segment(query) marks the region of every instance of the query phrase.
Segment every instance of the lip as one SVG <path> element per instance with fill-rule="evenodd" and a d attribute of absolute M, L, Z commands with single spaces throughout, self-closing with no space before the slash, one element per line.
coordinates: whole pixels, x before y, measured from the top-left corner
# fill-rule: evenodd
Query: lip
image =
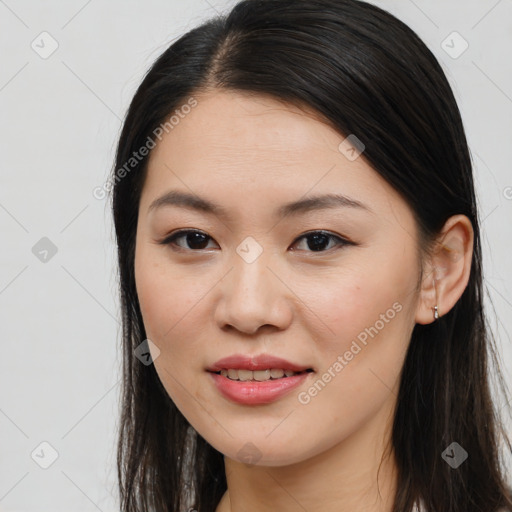
<path fill-rule="evenodd" d="M 254 356 L 239 354 L 235 354 L 217 361 L 205 370 L 212 372 L 218 372 L 224 369 L 242 369 L 255 371 L 256 370 L 272 369 L 273 368 L 300 372 L 312 368 L 310 367 L 293 363 L 281 358 L 272 356 L 268 354 L 261 354 Z"/>
<path fill-rule="evenodd" d="M 249 405 L 258 405 L 271 403 L 277 400 L 304 382 L 314 372 L 305 372 L 289 377 L 284 377 L 279 379 L 264 381 L 240 381 L 232 380 L 217 373 L 209 372 L 209 374 L 220 393 L 226 398 L 238 404 Z"/>
<path fill-rule="evenodd" d="M 268 354 L 261 354 L 254 356 L 236 354 L 220 359 L 206 369 L 220 393 L 226 398 L 236 403 L 246 405 L 256 405 L 272 403 L 303 383 L 311 375 L 315 373 L 313 368 L 288 361 L 282 358 L 272 356 Z M 217 373 L 224 369 L 264 370 L 273 368 L 298 372 L 304 372 L 297 375 L 264 381 L 240 381 L 232 380 Z M 313 370 L 308 373 L 304 370 Z"/>

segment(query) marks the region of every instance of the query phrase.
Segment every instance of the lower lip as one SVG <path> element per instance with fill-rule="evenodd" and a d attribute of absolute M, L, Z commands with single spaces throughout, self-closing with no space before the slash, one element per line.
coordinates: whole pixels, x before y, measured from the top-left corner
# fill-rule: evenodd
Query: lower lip
<path fill-rule="evenodd" d="M 306 372 L 293 376 L 265 381 L 236 381 L 212 372 L 208 372 L 213 379 L 218 389 L 225 397 L 238 404 L 251 405 L 266 404 L 274 402 L 293 389 L 297 387 L 305 381 L 312 372 Z"/>

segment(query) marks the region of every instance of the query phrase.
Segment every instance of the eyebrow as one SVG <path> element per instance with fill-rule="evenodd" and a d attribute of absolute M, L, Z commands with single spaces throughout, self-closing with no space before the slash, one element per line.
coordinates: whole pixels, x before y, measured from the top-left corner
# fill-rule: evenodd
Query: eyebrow
<path fill-rule="evenodd" d="M 330 194 L 312 196 L 282 205 L 275 211 L 274 215 L 281 218 L 291 215 L 302 214 L 311 211 L 338 208 L 344 207 L 358 209 L 373 213 L 370 207 L 359 201 L 341 194 Z M 152 202 L 148 209 L 148 213 L 155 210 L 165 207 L 176 206 L 217 216 L 228 219 L 230 218 L 229 212 L 222 206 L 195 194 L 173 190 L 166 193 Z"/>

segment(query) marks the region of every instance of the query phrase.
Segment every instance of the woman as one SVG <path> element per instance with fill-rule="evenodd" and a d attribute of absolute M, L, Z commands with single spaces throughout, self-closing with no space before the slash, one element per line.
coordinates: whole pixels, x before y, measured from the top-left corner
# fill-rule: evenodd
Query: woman
<path fill-rule="evenodd" d="M 122 511 L 319 511 L 423 511 L 464 512 L 512 510 L 499 451 L 503 444 L 511 448 L 489 394 L 487 350 L 494 358 L 495 348 L 483 314 L 480 232 L 470 156 L 459 111 L 446 77 L 432 54 L 411 29 L 382 9 L 356 0 L 248 0 L 238 3 L 227 16 L 214 18 L 175 41 L 154 63 L 133 98 L 120 137 L 114 171 L 113 210 L 118 248 L 123 324 L 124 381 L 118 464 Z"/>

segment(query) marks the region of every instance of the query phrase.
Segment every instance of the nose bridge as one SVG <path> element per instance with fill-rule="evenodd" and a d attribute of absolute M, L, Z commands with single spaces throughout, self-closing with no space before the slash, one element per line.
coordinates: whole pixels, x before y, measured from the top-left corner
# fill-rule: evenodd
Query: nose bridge
<path fill-rule="evenodd" d="M 241 244 L 231 260 L 233 268 L 224 281 L 222 288 L 222 305 L 219 309 L 218 320 L 221 324 L 227 324 L 247 332 L 254 332 L 262 325 L 268 324 L 283 327 L 290 319 L 289 303 L 286 299 L 286 289 L 270 269 L 273 265 L 269 252 L 263 251 L 256 256 L 254 252 L 255 246 L 249 241 L 247 245 Z"/>
<path fill-rule="evenodd" d="M 269 259 L 267 251 L 263 251 L 258 255 L 250 254 L 254 249 L 249 246 L 249 250 L 246 254 L 242 253 L 244 246 L 241 244 L 237 250 L 237 254 L 233 256 L 232 262 L 234 267 L 232 273 L 230 285 L 230 295 L 233 297 L 238 296 L 238 299 L 244 298 L 246 303 L 254 302 L 261 303 L 264 299 L 269 297 L 271 289 L 275 288 L 275 283 L 272 282 L 275 278 L 268 267 L 271 263 Z M 246 255 L 250 255 L 249 259 Z"/>

